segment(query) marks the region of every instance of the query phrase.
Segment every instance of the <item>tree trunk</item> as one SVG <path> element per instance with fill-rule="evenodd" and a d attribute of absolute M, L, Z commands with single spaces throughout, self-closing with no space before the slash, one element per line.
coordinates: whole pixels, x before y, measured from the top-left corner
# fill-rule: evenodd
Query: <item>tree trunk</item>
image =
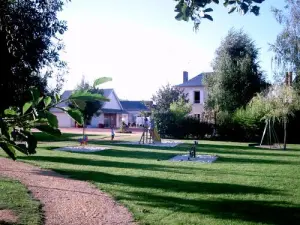
<path fill-rule="evenodd" d="M 86 121 L 84 119 L 83 128 L 83 140 L 85 136 L 85 127 Z"/>
<path fill-rule="evenodd" d="M 284 145 L 283 149 L 286 150 L 286 144 L 287 130 L 287 121 L 285 117 L 284 119 Z"/>

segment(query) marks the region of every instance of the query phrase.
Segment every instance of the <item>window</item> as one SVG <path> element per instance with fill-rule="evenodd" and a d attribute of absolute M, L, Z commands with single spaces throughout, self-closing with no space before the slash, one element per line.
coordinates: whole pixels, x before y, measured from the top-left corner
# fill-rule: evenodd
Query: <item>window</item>
<path fill-rule="evenodd" d="M 200 103 L 200 91 L 195 91 L 194 94 L 194 103 Z"/>

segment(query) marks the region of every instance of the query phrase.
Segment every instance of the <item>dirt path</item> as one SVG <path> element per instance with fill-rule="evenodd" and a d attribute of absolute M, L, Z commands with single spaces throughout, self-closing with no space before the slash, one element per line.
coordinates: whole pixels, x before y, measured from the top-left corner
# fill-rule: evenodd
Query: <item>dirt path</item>
<path fill-rule="evenodd" d="M 117 203 L 107 195 L 86 182 L 70 179 L 55 172 L 38 168 L 34 166 L 20 162 L 15 162 L 9 159 L 0 158 L 0 176 L 9 177 L 20 181 L 31 191 L 34 198 L 39 200 L 43 205 L 45 220 L 45 225 L 99 225 L 106 224 L 111 225 L 120 224 L 124 225 L 131 224 L 135 224 L 132 216 L 125 207 L 122 206 Z"/>

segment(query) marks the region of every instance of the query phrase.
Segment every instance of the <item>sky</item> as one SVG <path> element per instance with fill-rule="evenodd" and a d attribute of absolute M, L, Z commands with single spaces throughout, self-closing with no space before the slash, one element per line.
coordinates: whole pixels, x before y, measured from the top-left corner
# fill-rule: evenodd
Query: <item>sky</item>
<path fill-rule="evenodd" d="M 203 72 L 212 72 L 211 64 L 215 51 L 220 45 L 221 41 L 232 27 L 238 29 L 242 28 L 255 42 L 260 51 L 260 64 L 269 79 L 272 73 L 271 61 L 273 53 L 269 51 L 269 44 L 274 42 L 281 28 L 274 18 L 271 9 L 275 2 L 277 8 L 283 8 L 284 0 L 266 0 L 261 6 L 261 15 L 257 17 L 252 14 L 243 16 L 237 13 L 228 15 L 227 10 L 222 4 L 218 5 L 212 4 L 214 21 L 203 20 L 198 32 L 193 32 L 193 22 L 180 22 L 174 19 L 175 15 L 174 8 L 176 2 L 171 0 L 86 0 L 72 0 L 60 14 L 59 18 L 66 20 L 68 24 L 68 30 L 63 36 L 63 40 L 66 47 L 60 57 L 68 63 L 69 70 L 63 90 L 71 90 L 79 83 L 83 75 L 90 82 L 99 77 L 111 77 L 113 81 L 103 85 L 102 88 L 113 88 L 120 99 L 133 100 L 149 100 L 160 87 L 169 83 L 173 85 L 182 83 L 182 74 L 184 70 L 189 72 L 189 79 Z"/>

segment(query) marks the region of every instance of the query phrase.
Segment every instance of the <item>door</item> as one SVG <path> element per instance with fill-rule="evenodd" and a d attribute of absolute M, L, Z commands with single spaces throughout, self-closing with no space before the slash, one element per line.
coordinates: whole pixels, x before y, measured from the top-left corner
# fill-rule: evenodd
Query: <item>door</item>
<path fill-rule="evenodd" d="M 117 123 L 116 118 L 117 117 L 116 114 L 111 114 L 107 113 L 109 114 L 104 114 L 104 123 L 105 127 L 109 127 L 113 126 L 116 127 L 116 121 Z"/>

